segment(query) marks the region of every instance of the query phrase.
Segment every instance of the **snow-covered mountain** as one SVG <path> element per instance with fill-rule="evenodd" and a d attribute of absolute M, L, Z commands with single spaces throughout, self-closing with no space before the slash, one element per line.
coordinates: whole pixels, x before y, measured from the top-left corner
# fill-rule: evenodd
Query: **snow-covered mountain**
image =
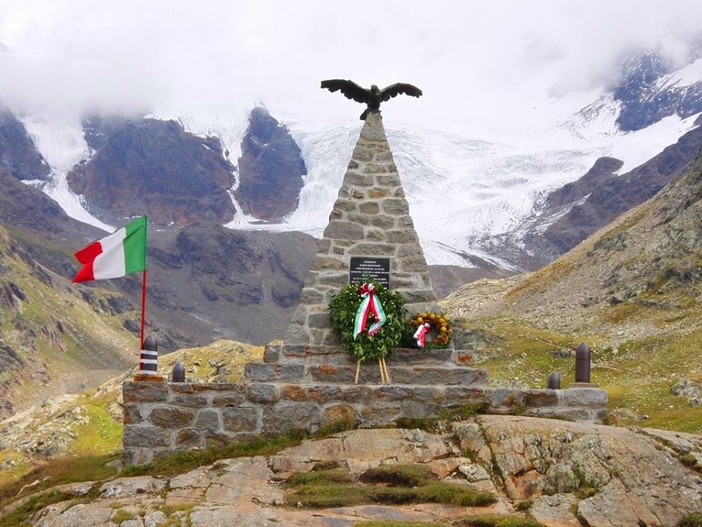
<path fill-rule="evenodd" d="M 557 216 L 543 217 L 547 195 L 586 174 L 599 158 L 610 157 L 624 162 L 616 174 L 623 175 L 649 160 L 695 127 L 695 119 L 702 109 L 702 58 L 692 57 L 682 68 L 663 67 L 651 53 L 643 53 L 624 63 L 621 77 L 608 87 L 556 97 L 552 96 L 542 101 L 530 119 L 488 128 L 466 124 L 460 130 L 446 131 L 397 125 L 389 119 L 384 123 L 409 202 L 417 230 L 429 263 L 471 267 L 478 261 L 493 263 L 502 269 L 518 269 L 521 260 L 500 249 L 503 240 L 527 254 L 532 250 L 524 241 L 528 228 L 539 222 L 542 229 L 568 212 L 574 203 L 560 209 Z M 236 170 L 231 194 L 238 214 L 226 226 L 235 229 L 302 231 L 319 237 L 324 229 L 362 124 L 357 119 L 344 122 L 306 121 L 293 116 L 277 115 L 299 146 L 307 169 L 297 208 L 281 222 L 269 225 L 243 213 L 234 196 L 238 183 Z M 36 181 L 72 217 L 107 230 L 114 228 L 90 214 L 88 205 L 67 186 L 67 174 L 79 163 L 95 154 L 85 140 L 81 120 L 18 112 L 21 121 L 52 170 L 49 183 Z M 158 119 L 178 119 L 193 135 L 218 137 L 231 163 L 237 164 L 248 120 L 248 114 L 209 114 L 175 115 L 157 111 L 151 117 Z M 355 119 L 355 108 L 348 112 Z"/>

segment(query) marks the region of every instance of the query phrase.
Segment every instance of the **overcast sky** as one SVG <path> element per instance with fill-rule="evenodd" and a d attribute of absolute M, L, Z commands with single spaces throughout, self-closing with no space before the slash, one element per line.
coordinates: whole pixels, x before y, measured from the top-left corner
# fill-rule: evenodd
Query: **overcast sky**
<path fill-rule="evenodd" d="M 441 127 L 443 121 L 490 118 L 496 94 L 505 94 L 501 115 L 507 119 L 514 106 L 537 107 L 552 98 L 589 90 L 610 78 L 621 55 L 636 46 L 659 46 L 672 60 L 685 60 L 685 42 L 694 31 L 702 29 L 702 0 L 513 0 L 467 1 L 361 0 L 349 1 L 313 0 L 0 0 L 0 97 L 14 106 L 38 107 L 53 111 L 138 109 L 177 114 L 202 111 L 235 112 L 263 102 L 274 114 L 331 119 L 357 118 L 362 106 L 318 88 L 322 78 L 350 78 L 363 85 L 411 82 L 425 91 L 422 100 L 396 98 L 383 111 L 400 121 Z"/>

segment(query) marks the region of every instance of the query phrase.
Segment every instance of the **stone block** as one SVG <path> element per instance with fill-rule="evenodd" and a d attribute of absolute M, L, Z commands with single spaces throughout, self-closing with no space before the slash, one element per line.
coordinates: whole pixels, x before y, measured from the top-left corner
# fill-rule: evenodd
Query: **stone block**
<path fill-rule="evenodd" d="M 311 402 L 316 402 L 322 404 L 334 401 L 342 400 L 343 388 L 337 385 L 312 385 L 307 387 L 306 388 L 306 393 L 307 399 Z"/>
<path fill-rule="evenodd" d="M 190 424 L 193 420 L 194 416 L 193 411 L 177 407 L 170 406 L 166 407 L 157 407 L 152 410 L 149 415 L 149 420 L 152 424 L 161 428 L 165 428 L 169 429 L 176 428 L 181 428 Z"/>
<path fill-rule="evenodd" d="M 319 284 L 325 286 L 331 286 L 336 288 L 340 288 L 347 285 L 348 277 L 348 272 L 333 272 L 329 271 L 320 276 Z"/>
<path fill-rule="evenodd" d="M 355 403 L 366 403 L 371 400 L 372 392 L 372 387 L 364 385 L 359 385 L 351 384 L 349 385 L 342 386 L 341 399 L 348 402 Z"/>
<path fill-rule="evenodd" d="M 366 240 L 376 242 L 386 242 L 385 231 L 380 229 L 368 228 L 366 235 Z"/>
<path fill-rule="evenodd" d="M 400 216 L 409 214 L 408 202 L 404 199 L 392 198 L 388 198 L 383 201 L 382 206 L 382 211 L 386 214 L 393 216 Z"/>
<path fill-rule="evenodd" d="M 368 426 L 379 425 L 383 425 L 394 422 L 399 418 L 403 416 L 399 403 L 392 405 L 365 405 L 359 409 L 359 417 L 362 424 Z"/>
<path fill-rule="evenodd" d="M 442 408 L 441 406 L 435 403 L 431 403 L 416 401 L 406 401 L 401 403 L 400 409 L 401 416 L 405 418 L 416 419 L 429 418 L 436 417 L 441 412 Z"/>
<path fill-rule="evenodd" d="M 265 363 L 277 363 L 280 359 L 281 354 L 282 346 L 274 346 L 268 345 L 264 348 L 263 361 Z"/>
<path fill-rule="evenodd" d="M 351 406 L 347 404 L 336 404 L 324 408 L 322 416 L 322 424 L 326 426 L 331 426 L 340 423 L 349 423 L 352 425 L 358 424 L 358 417 L 355 409 Z"/>
<path fill-rule="evenodd" d="M 300 364 L 285 364 L 247 363 L 245 366 L 244 378 L 248 381 L 258 382 L 281 381 L 297 381 L 301 380 L 304 374 L 304 365 Z"/>
<path fill-rule="evenodd" d="M 226 408 L 222 409 L 222 426 L 225 431 L 238 432 L 252 432 L 257 430 L 258 424 L 258 409 L 254 407 L 240 407 L 238 408 Z"/>
<path fill-rule="evenodd" d="M 131 425 L 124 428 L 123 443 L 123 447 L 139 447 L 144 448 L 165 447 L 169 445 L 170 431 L 160 427 L 144 426 L 133 426 Z"/>
<path fill-rule="evenodd" d="M 125 403 L 141 402 L 165 402 L 167 398 L 168 392 L 167 384 L 164 382 L 143 381 L 141 382 L 127 381 L 123 383 L 123 397 Z"/>
<path fill-rule="evenodd" d="M 367 171 L 364 167 L 362 174 L 356 171 L 347 171 L 344 177 L 344 182 L 350 185 L 361 187 L 369 187 L 374 185 L 374 178 L 368 175 Z"/>
<path fill-rule="evenodd" d="M 149 448 L 124 448 L 122 456 L 122 462 L 123 466 L 130 466 L 146 464 L 153 461 L 153 450 Z"/>
<path fill-rule="evenodd" d="M 234 442 L 236 437 L 237 439 L 240 434 L 232 433 L 223 433 L 210 431 L 206 431 L 204 435 L 205 448 L 221 448 L 230 444 Z"/>
<path fill-rule="evenodd" d="M 331 327 L 330 317 L 330 313 L 327 311 L 319 313 L 310 313 L 308 320 L 308 326 L 311 328 L 317 328 L 322 329 Z"/>
<path fill-rule="evenodd" d="M 219 413 L 215 410 L 202 410 L 198 415 L 196 419 L 194 424 L 194 428 L 198 430 L 210 430 L 217 431 L 220 427 L 220 420 Z"/>
<path fill-rule="evenodd" d="M 299 401 L 303 401 L 307 399 L 307 393 L 306 388 L 299 385 L 293 384 L 285 384 L 281 389 L 281 398 L 286 400 Z"/>
<path fill-rule="evenodd" d="M 492 411 L 495 411 L 499 413 L 509 413 L 524 407 L 524 403 L 523 399 L 524 393 L 522 390 L 516 390 L 505 388 L 497 388 L 489 392 L 489 403 Z"/>
<path fill-rule="evenodd" d="M 331 220 L 324 232 L 324 237 L 334 238 L 338 238 L 354 240 L 360 240 L 364 239 L 364 231 L 363 226 L 340 220 Z"/>
<path fill-rule="evenodd" d="M 523 403 L 527 408 L 542 407 L 548 407 L 558 405 L 558 395 L 552 390 L 526 390 L 523 395 Z"/>
<path fill-rule="evenodd" d="M 603 408 L 607 406 L 608 400 L 608 396 L 605 390 L 593 388 L 579 388 L 573 389 L 560 390 L 557 392 L 562 405 L 570 407 Z"/>
<path fill-rule="evenodd" d="M 267 433 L 285 433 L 294 430 L 313 430 L 321 424 L 321 410 L 319 405 L 311 403 L 279 403 L 274 405 L 268 406 L 263 408 L 262 422 L 262 432 Z"/>
<path fill-rule="evenodd" d="M 458 406 L 472 404 L 480 404 L 491 400 L 492 390 L 483 386 L 449 386 L 445 388 L 444 399 L 446 404 L 450 404 L 454 406 Z"/>
<path fill-rule="evenodd" d="M 198 408 L 202 408 L 208 406 L 208 397 L 203 394 L 194 395 L 196 394 L 173 394 L 170 399 L 169 404 L 181 406 L 185 407 Z"/>
<path fill-rule="evenodd" d="M 402 229 L 398 230 L 393 230 L 386 232 L 386 239 L 388 243 L 401 244 L 417 244 L 419 241 L 416 232 L 412 229 Z M 423 256 L 406 257 L 403 261 L 402 271 L 411 271 L 417 269 L 413 269 L 413 261 L 420 258 L 424 265 L 423 269 L 426 269 L 426 263 Z"/>
<path fill-rule="evenodd" d="M 245 391 L 247 400 L 256 403 L 268 403 L 278 401 L 280 398 L 280 393 L 278 389 L 275 385 L 271 384 L 250 383 L 246 385 Z"/>
<path fill-rule="evenodd" d="M 374 156 L 373 152 L 367 148 L 363 147 L 364 146 L 357 145 L 354 150 L 352 154 L 352 160 L 363 162 L 368 162 L 372 160 Z M 358 163 L 354 162 L 354 168 L 358 167 Z M 351 166 L 349 163 L 349 169 Z"/>
<path fill-rule="evenodd" d="M 368 198 L 378 200 L 388 197 L 389 193 L 388 189 L 384 188 L 373 188 L 368 190 Z"/>
<path fill-rule="evenodd" d="M 309 288 L 305 288 L 302 292 L 300 298 L 300 304 L 318 304 L 324 302 L 324 295 L 317 290 Z"/>
<path fill-rule="evenodd" d="M 204 447 L 204 441 L 201 433 L 198 429 L 190 428 L 186 428 L 179 431 L 175 439 L 175 445 L 177 449 L 185 449 L 200 448 Z"/>
<path fill-rule="evenodd" d="M 485 384 L 487 381 L 487 372 L 483 370 L 464 368 L 419 367 L 396 367 L 390 369 L 390 376 L 393 383 L 415 385 L 427 385 L 431 386 L 440 385 L 455 385 L 472 386 Z"/>
<path fill-rule="evenodd" d="M 395 217 L 379 214 L 380 215 L 375 215 L 370 218 L 370 225 L 383 229 L 390 229 L 396 227 L 396 221 L 397 221 Z"/>
<path fill-rule="evenodd" d="M 366 202 L 358 204 L 358 208 L 359 212 L 365 215 L 374 215 L 380 213 L 380 205 L 376 202 Z"/>
<path fill-rule="evenodd" d="M 373 398 L 379 401 L 387 402 L 396 401 L 403 401 L 412 399 L 414 394 L 413 389 L 405 386 L 385 385 L 387 386 L 374 387 L 372 394 Z"/>
<path fill-rule="evenodd" d="M 142 423 L 143 419 L 139 404 L 130 403 L 123 406 L 123 425 L 137 424 Z"/>
<path fill-rule="evenodd" d="M 396 364 L 400 365 L 417 364 L 445 364 L 451 362 L 453 351 L 452 349 L 431 349 L 431 350 L 416 348 L 396 348 L 388 355 L 387 362 L 389 367 Z"/>
<path fill-rule="evenodd" d="M 379 256 L 394 257 L 395 251 L 395 247 L 396 246 L 384 243 L 360 243 L 349 249 L 348 254 L 352 256 Z"/>
<path fill-rule="evenodd" d="M 445 390 L 443 386 L 439 387 L 414 387 L 413 392 L 413 397 L 416 401 L 423 402 L 431 402 L 440 403 L 445 400 Z"/>
<path fill-rule="evenodd" d="M 215 395 L 212 400 L 212 406 L 215 407 L 237 406 L 246 400 L 245 388 L 245 384 L 229 384 L 230 389 L 225 392 Z"/>
<path fill-rule="evenodd" d="M 313 268 L 318 271 L 337 270 L 347 270 L 347 264 L 339 258 L 328 256 L 319 256 L 313 260 Z"/>

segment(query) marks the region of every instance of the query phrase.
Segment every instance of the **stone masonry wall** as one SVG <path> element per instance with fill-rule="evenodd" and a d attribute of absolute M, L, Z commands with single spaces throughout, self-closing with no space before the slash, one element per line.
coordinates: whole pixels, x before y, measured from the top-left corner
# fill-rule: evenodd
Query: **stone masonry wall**
<path fill-rule="evenodd" d="M 400 418 L 416 418 L 435 417 L 443 410 L 469 404 L 484 404 L 488 413 L 554 417 L 579 421 L 600 422 L 606 418 L 607 393 L 601 390 L 590 388 L 559 390 L 536 389 L 524 390 L 455 385 L 431 386 L 349 384 L 295 384 L 283 382 L 249 382 L 245 384 L 217 383 L 172 383 L 148 381 L 128 381 L 123 384 L 124 416 L 123 461 L 125 465 L 143 464 L 174 451 L 209 448 L 254 437 L 261 434 L 278 434 L 299 429 L 313 431 L 322 426 L 344 421 L 363 427 L 389 424 Z"/>

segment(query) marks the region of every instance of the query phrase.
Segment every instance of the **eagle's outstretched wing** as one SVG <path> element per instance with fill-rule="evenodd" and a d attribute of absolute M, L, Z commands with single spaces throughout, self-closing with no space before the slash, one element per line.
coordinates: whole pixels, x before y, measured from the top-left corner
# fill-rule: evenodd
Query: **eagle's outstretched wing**
<path fill-rule="evenodd" d="M 326 88 L 332 92 L 339 91 L 348 98 L 360 103 L 364 103 L 368 104 L 370 94 L 369 90 L 363 88 L 350 80 L 336 79 L 332 79 L 328 80 L 321 81 L 321 88 Z"/>
<path fill-rule="evenodd" d="M 381 90 L 380 99 L 382 102 L 387 101 L 392 98 L 399 94 L 404 94 L 409 95 L 415 97 L 420 97 L 422 94 L 422 90 L 408 83 L 396 83 L 388 86 Z"/>

